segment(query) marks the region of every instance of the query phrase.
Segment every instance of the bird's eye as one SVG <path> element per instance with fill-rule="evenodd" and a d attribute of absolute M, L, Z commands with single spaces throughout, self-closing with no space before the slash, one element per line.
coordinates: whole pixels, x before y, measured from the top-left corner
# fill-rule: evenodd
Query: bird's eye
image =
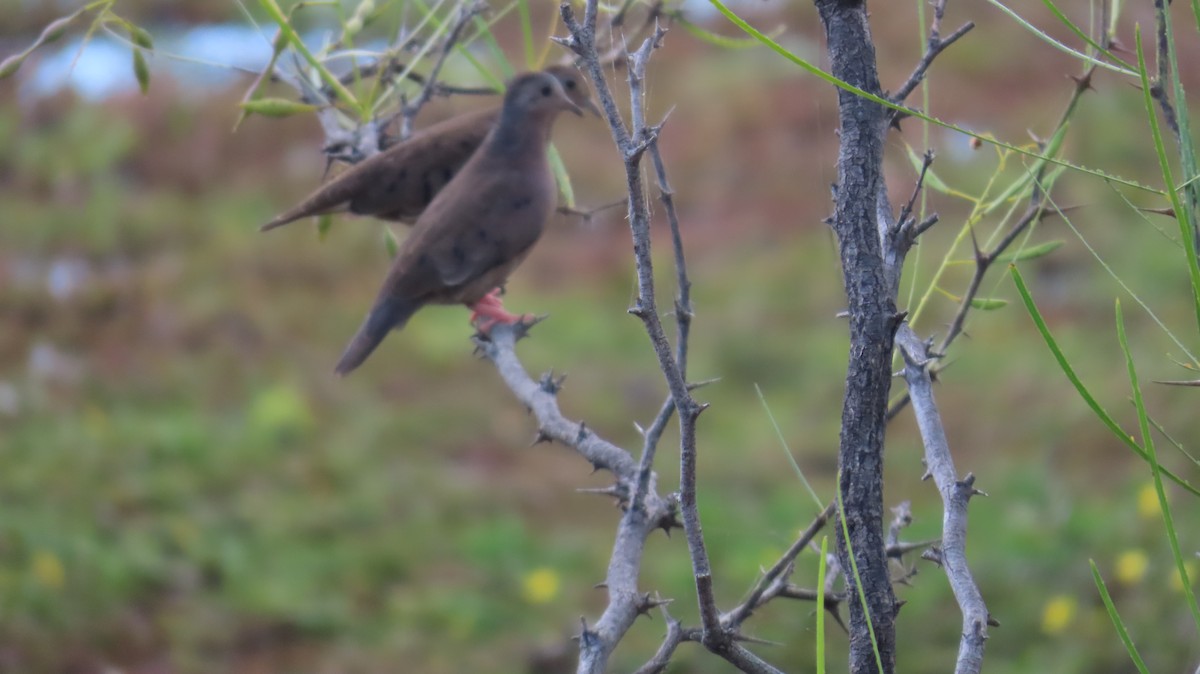
<path fill-rule="evenodd" d="M 568 80 L 565 84 L 565 88 L 568 89 L 574 89 L 576 86 L 576 82 L 573 80 Z"/>
<path fill-rule="evenodd" d="M 549 86 L 544 86 L 541 91 L 542 95 L 545 96 L 550 96 L 552 92 L 552 88 Z"/>

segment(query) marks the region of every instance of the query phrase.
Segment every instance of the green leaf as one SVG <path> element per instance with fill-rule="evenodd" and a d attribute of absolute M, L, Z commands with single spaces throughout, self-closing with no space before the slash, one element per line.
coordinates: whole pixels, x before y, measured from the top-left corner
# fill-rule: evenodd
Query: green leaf
<path fill-rule="evenodd" d="M 133 48 L 133 66 L 135 75 L 140 89 L 144 96 L 149 90 L 150 78 L 150 72 L 142 49 L 138 48 Z"/>
<path fill-rule="evenodd" d="M 825 674 L 826 670 L 825 659 L 825 632 L 824 628 L 825 582 L 827 572 L 826 565 L 828 536 L 822 536 L 818 569 L 816 610 L 816 674 Z"/>
<path fill-rule="evenodd" d="M 973 308 L 984 311 L 998 310 L 1008 305 L 1008 301 L 996 298 L 977 298 L 971 299 L 970 306 Z"/>
<path fill-rule="evenodd" d="M 946 194 L 950 192 L 949 187 L 937 176 L 932 166 L 926 169 L 924 184 L 929 187 L 940 193 Z M 919 174 L 924 162 L 923 158 L 917 154 L 911 146 L 906 145 L 906 149 L 909 159 Z"/>
<path fill-rule="evenodd" d="M 1094 581 L 1100 593 L 1102 600 L 1111 619 L 1130 657 L 1141 674 L 1149 674 L 1148 670 L 1129 635 L 1127 630 L 1115 607 L 1111 597 L 1094 561 L 1089 560 Z"/>
<path fill-rule="evenodd" d="M 288 18 L 283 12 L 275 0 L 260 0 L 260 4 L 268 14 L 276 23 L 287 42 L 291 44 L 306 62 L 317 72 L 319 76 L 333 91 L 336 95 L 338 100 L 349 106 L 359 113 L 361 119 L 365 120 L 369 118 L 370 111 L 328 69 L 309 49 L 291 25 Z"/>
<path fill-rule="evenodd" d="M 1190 210 L 1186 209 L 1174 184 L 1173 174 L 1165 147 L 1151 94 L 1151 87 L 1142 46 L 1140 29 L 1135 32 L 1135 42 L 1138 59 L 1138 65 L 1144 105 L 1146 110 L 1153 140 L 1165 186 L 1179 225 L 1181 242 L 1184 247 L 1191 282 L 1194 308 L 1198 327 L 1200 327 L 1200 262 L 1198 258 L 1190 220 Z"/>
<path fill-rule="evenodd" d="M 742 49 L 759 46 L 759 42 L 753 38 L 732 38 L 714 33 L 699 25 L 687 20 L 681 16 L 677 16 L 675 20 L 678 24 L 695 37 L 709 44 L 726 49 Z M 773 38 L 781 33 L 783 29 L 778 29 L 771 34 Z"/>
<path fill-rule="evenodd" d="M 1064 244 L 1064 240 L 1054 240 L 1030 247 L 1023 248 L 1014 252 L 1002 255 L 996 258 L 998 262 L 1006 263 L 1012 263 L 1039 258 L 1049 254 L 1060 247 Z"/>
<path fill-rule="evenodd" d="M 1088 406 L 1111 432 L 1144 460 L 1149 460 L 1147 453 L 1133 438 L 1120 427 L 1098 402 L 1079 378 L 1050 332 L 1016 266 L 1010 265 L 1009 269 L 1022 300 L 1028 312 L 1059 366 Z M 1162 473 L 1178 485 L 1194 495 L 1200 496 L 1200 490 L 1167 469 L 1162 467 Z"/>
<path fill-rule="evenodd" d="M 302 103 L 288 99 L 269 97 L 242 102 L 240 106 L 245 112 L 271 117 L 284 117 L 296 114 L 312 112 L 320 108 L 318 106 Z"/>
<path fill-rule="evenodd" d="M 23 51 L 11 55 L 0 62 L 0 79 L 7 78 L 16 72 L 30 54 L 40 46 L 54 42 L 62 37 L 71 23 L 81 14 L 88 9 L 88 5 L 80 8 L 71 14 L 54 20 L 45 27 L 34 42 Z"/>
<path fill-rule="evenodd" d="M 394 232 L 386 225 L 383 227 L 385 248 L 389 257 L 394 259 L 398 253 L 399 243 Z"/>
<path fill-rule="evenodd" d="M 575 208 L 575 199 L 571 180 L 564 163 L 556 147 L 552 144 L 549 149 L 548 156 L 552 170 L 564 202 L 567 207 L 571 208 Z"/>
<path fill-rule="evenodd" d="M 16 72 L 28 56 L 29 52 L 14 54 L 4 59 L 0 64 L 0 79 L 7 78 Z"/>
<path fill-rule="evenodd" d="M 324 241 L 331 228 L 333 219 L 331 214 L 323 214 L 318 217 L 317 224 L 318 241 Z"/>
<path fill-rule="evenodd" d="M 150 50 L 154 49 L 153 41 L 151 35 L 144 29 L 131 23 L 127 25 L 131 41 L 136 45 L 144 49 Z"/>
<path fill-rule="evenodd" d="M 1197 630 L 1200 631 L 1200 607 L 1196 602 L 1178 539 L 1177 531 L 1163 485 L 1162 477 L 1163 469 L 1159 463 L 1134 361 L 1127 339 L 1121 307 L 1119 300 L 1115 304 L 1116 324 L 1119 342 L 1125 357 L 1133 396 L 1133 400 L 1137 413 L 1143 443 L 1147 451 L 1147 459 L 1151 469 L 1155 488 L 1169 543 L 1186 599 L 1192 614 Z"/>

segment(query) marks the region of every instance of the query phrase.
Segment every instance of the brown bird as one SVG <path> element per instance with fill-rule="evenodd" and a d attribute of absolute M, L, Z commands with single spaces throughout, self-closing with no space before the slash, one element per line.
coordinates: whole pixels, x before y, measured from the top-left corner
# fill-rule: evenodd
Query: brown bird
<path fill-rule="evenodd" d="M 439 191 L 445 187 L 480 145 L 501 114 L 500 107 L 457 116 L 424 129 L 405 141 L 352 166 L 320 187 L 298 205 L 261 226 L 260 231 L 266 231 L 306 217 L 344 211 L 394 221 L 411 221 L 421 214 Z M 580 74 L 573 66 L 550 66 L 544 70 L 558 79 L 567 95 L 576 106 L 585 108 L 600 116 L 600 111 L 592 101 Z"/>
<path fill-rule="evenodd" d="M 334 371 L 340 375 L 347 374 L 363 362 L 392 329 L 400 329 L 417 310 L 426 304 L 465 304 L 473 310 L 471 321 L 486 319 L 479 327 L 484 333 L 497 323 L 513 323 L 522 319 L 505 311 L 496 290 L 522 261 L 539 238 L 556 202 L 556 187 L 546 154 L 552 126 L 560 112 L 567 110 L 583 115 L 555 76 L 542 72 L 522 74 L 510 82 L 498 119 L 478 149 L 444 189 L 437 193 L 397 252 L 381 290 L 367 318 L 346 349 Z"/>

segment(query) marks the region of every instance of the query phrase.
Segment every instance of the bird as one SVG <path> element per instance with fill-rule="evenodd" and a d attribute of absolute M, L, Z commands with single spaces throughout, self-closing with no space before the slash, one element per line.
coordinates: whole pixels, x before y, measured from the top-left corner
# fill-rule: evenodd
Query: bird
<path fill-rule="evenodd" d="M 444 188 L 478 148 L 501 114 L 500 107 L 462 114 L 424 129 L 406 140 L 354 165 L 318 188 L 296 206 L 278 215 L 260 227 L 260 231 L 267 231 L 307 217 L 345 211 L 390 221 L 411 222 L 421 214 L 440 190 Z M 578 71 L 573 66 L 555 65 L 543 70 L 558 79 L 567 95 L 579 107 L 587 109 L 597 116 L 601 115 Z"/>
<path fill-rule="evenodd" d="M 503 309 L 498 290 L 535 245 L 556 205 L 556 184 L 546 156 L 552 127 L 560 112 L 570 111 L 582 116 L 582 110 L 572 101 L 559 79 L 546 71 L 517 75 L 509 84 L 497 120 L 479 147 L 446 186 L 433 197 L 398 250 L 372 308 L 334 369 L 342 377 L 362 364 L 392 329 L 401 329 L 418 309 L 427 304 L 463 304 L 472 309 L 471 320 L 484 335 L 497 323 L 513 324 L 529 317 L 511 315 Z"/>

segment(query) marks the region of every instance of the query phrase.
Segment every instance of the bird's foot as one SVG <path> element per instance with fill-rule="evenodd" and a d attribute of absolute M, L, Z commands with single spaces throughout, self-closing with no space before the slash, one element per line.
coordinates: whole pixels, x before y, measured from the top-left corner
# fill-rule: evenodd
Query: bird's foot
<path fill-rule="evenodd" d="M 491 329 L 498 324 L 504 324 L 508 325 L 536 321 L 537 317 L 531 314 L 514 315 L 505 310 L 499 296 L 500 290 L 496 288 L 471 306 L 472 312 L 470 318 L 470 323 L 476 326 L 481 334 L 488 335 Z"/>

